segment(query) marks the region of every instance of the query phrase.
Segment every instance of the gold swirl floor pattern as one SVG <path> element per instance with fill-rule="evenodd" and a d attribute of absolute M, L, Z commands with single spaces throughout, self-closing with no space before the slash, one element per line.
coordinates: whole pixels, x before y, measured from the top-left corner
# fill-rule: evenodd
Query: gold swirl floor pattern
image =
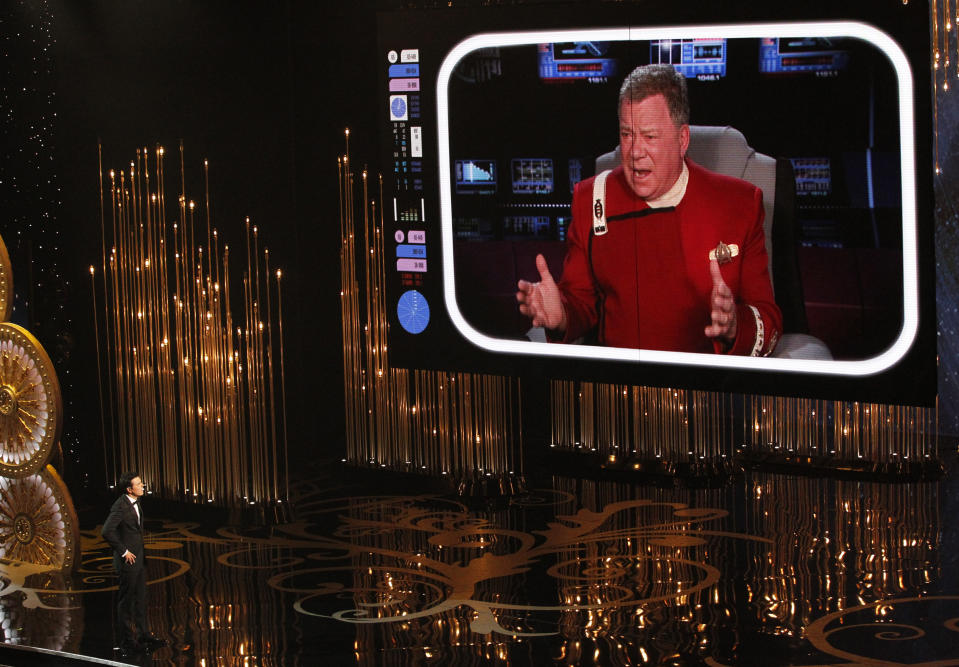
<path fill-rule="evenodd" d="M 138 659 L 142 664 L 205 665 L 635 665 L 790 665 L 959 664 L 959 589 L 957 561 L 955 474 L 940 481 L 891 483 L 821 479 L 752 472 L 719 488 L 654 487 L 553 476 L 527 494 L 493 502 L 470 502 L 454 496 L 386 489 L 380 483 L 309 481 L 295 486 L 296 521 L 267 528 L 248 528 L 197 521 L 155 520 L 148 522 L 149 621 L 168 645 Z M 116 581 L 98 524 L 81 530 L 81 556 L 72 576 L 10 561 L 0 561 L 0 625 L 3 641 L 113 659 L 112 621 Z"/>

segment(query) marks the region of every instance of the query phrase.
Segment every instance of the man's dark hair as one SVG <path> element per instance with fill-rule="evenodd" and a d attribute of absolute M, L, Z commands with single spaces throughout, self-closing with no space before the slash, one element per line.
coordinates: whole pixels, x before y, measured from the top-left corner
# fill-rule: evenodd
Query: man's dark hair
<path fill-rule="evenodd" d="M 133 471 L 129 471 L 123 473 L 120 478 L 118 484 L 120 489 L 124 494 L 132 486 L 132 482 L 135 478 L 140 477 L 140 473 Z"/>
<path fill-rule="evenodd" d="M 678 127 L 689 123 L 689 105 L 687 87 L 685 77 L 668 64 L 651 64 L 637 67 L 624 80 L 619 93 L 619 104 L 620 110 L 624 102 L 636 103 L 660 93 L 664 96 L 671 118 Z"/>

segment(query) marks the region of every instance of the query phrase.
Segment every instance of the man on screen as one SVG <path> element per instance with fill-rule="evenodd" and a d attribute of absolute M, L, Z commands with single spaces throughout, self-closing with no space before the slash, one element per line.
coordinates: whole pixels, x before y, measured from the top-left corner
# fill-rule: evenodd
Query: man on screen
<path fill-rule="evenodd" d="M 636 68 L 624 81 L 619 96 L 621 166 L 578 184 L 574 192 L 566 255 L 561 280 L 556 284 L 542 255 L 535 258 L 540 282 L 519 281 L 517 296 L 521 313 L 531 318 L 533 326 L 543 326 L 552 342 L 573 342 L 585 337 L 607 346 L 690 352 L 767 356 L 774 348 L 781 331 L 781 313 L 776 305 L 767 266 L 761 190 L 747 182 L 708 171 L 685 157 L 689 141 L 689 109 L 685 78 L 668 65 L 649 65 Z"/>

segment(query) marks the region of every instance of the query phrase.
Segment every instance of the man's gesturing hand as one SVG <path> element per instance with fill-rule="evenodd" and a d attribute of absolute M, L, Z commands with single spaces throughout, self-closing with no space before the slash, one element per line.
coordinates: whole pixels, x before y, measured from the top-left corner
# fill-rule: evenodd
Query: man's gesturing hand
<path fill-rule="evenodd" d="M 705 328 L 705 335 L 711 338 L 718 338 L 727 345 L 731 345 L 735 339 L 737 331 L 736 308 L 735 298 L 732 292 L 723 280 L 717 260 L 713 259 L 710 262 L 710 272 L 713 284 L 710 296 L 711 324 Z"/>
<path fill-rule="evenodd" d="M 537 254 L 536 259 L 536 266 L 540 276 L 540 282 L 532 283 L 522 279 L 518 281 L 518 291 L 516 295 L 521 313 L 531 318 L 533 327 L 541 326 L 547 329 L 562 332 L 566 331 L 567 323 L 566 311 L 561 299 L 559 290 L 550 272 L 545 259 L 542 254 Z"/>

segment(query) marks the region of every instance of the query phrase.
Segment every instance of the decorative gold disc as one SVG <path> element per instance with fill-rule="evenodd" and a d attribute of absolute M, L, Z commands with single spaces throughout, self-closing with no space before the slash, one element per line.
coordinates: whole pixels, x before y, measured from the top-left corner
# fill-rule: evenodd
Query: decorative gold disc
<path fill-rule="evenodd" d="M 10 319 L 12 313 L 13 297 L 13 281 L 12 268 L 7 249 L 3 241 L 2 237 L 0 237 L 0 321 L 6 321 Z"/>
<path fill-rule="evenodd" d="M 59 440 L 62 421 L 62 404 L 59 384 L 52 363 L 41 345 L 29 332 L 15 324 L 0 322 L 0 476 L 19 477 L 34 474 L 46 464 L 55 444 Z"/>
<path fill-rule="evenodd" d="M 66 571 L 72 568 L 79 541 L 78 522 L 69 492 L 54 468 L 48 465 L 36 474 L 17 478 L 0 478 L 0 558 L 39 565 L 50 566 Z"/>

